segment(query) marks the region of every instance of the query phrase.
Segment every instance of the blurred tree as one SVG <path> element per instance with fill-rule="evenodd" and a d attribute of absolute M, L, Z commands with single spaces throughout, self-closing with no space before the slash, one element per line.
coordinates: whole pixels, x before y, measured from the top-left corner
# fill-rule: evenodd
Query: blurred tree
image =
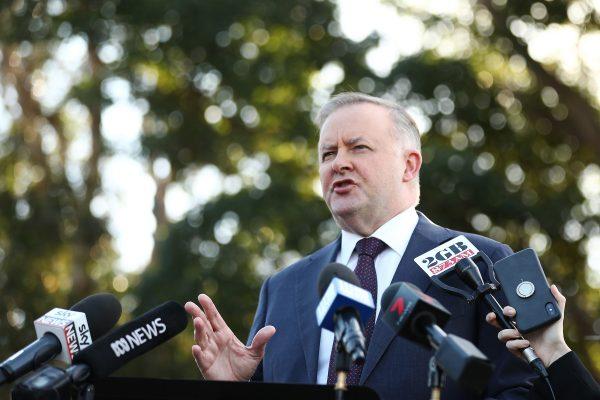
<path fill-rule="evenodd" d="M 431 12 L 412 2 L 397 2 L 398 11 L 419 18 L 431 40 L 411 57 L 398 60 L 388 74 L 374 74 L 364 58 L 380 42 L 375 34 L 358 43 L 343 37 L 332 4 L 327 1 L 86 1 L 14 1 L 0 5 L 0 167 L 4 177 L 0 184 L 0 351 L 3 357 L 33 339 L 32 320 L 52 306 L 64 306 L 95 290 L 122 291 L 126 315 L 137 315 L 169 298 L 184 302 L 203 292 L 212 296 L 234 331 L 244 339 L 251 322 L 262 278 L 335 238 L 338 231 L 319 195 L 315 145 L 318 138 L 310 117 L 334 90 L 359 90 L 396 99 L 416 113 L 423 128 L 424 153 L 421 210 L 439 224 L 484 234 L 518 249 L 531 246 L 540 254 L 548 275 L 562 286 L 569 299 L 569 337 L 588 365 L 599 367 L 598 344 L 584 341 L 598 325 L 598 295 L 588 282 L 597 282 L 586 265 L 586 245 L 599 234 L 597 193 L 588 186 L 600 176 L 598 166 L 598 111 L 589 79 L 565 80 L 559 67 L 533 60 L 516 21 L 541 29 L 551 23 L 567 23 L 567 3 L 501 2 L 467 4 L 461 17 Z M 110 177 L 102 172 L 109 158 L 123 154 L 142 163 L 154 186 L 155 247 L 150 264 L 141 275 L 113 271 L 115 256 L 106 216 L 97 209 Z M 186 378 L 199 376 L 190 353 L 192 328 L 123 369 L 120 374 Z M 128 120 L 110 121 L 107 111 L 119 101 L 119 89 L 143 115 L 141 140 L 123 150 L 106 132 L 106 125 L 126 125 Z M 196 204 L 180 219 L 170 213 L 168 197 L 187 192 Z M 598 12 L 590 11 L 580 25 L 589 30 L 597 30 Z M 79 63 L 68 58 L 67 46 L 81 52 Z M 539 5 L 547 11 L 542 19 Z"/>
<path fill-rule="evenodd" d="M 410 58 L 398 61 L 385 78 L 378 80 L 376 89 L 407 105 L 419 108 L 431 129 L 424 137 L 425 159 L 421 183 L 423 188 L 421 208 L 436 220 L 446 225 L 467 230 L 473 229 L 518 249 L 531 246 L 538 252 L 549 278 L 559 283 L 569 299 L 566 327 L 569 339 L 598 377 L 600 367 L 598 274 L 592 252 L 599 235 L 598 157 L 600 153 L 600 118 L 597 86 L 598 71 L 584 52 L 569 51 L 567 60 L 556 54 L 544 55 L 554 45 L 547 40 L 575 31 L 574 46 L 598 35 L 600 9 L 587 1 L 559 2 L 508 2 L 504 0 L 486 0 L 458 6 L 454 14 L 442 6 L 425 12 L 421 3 L 399 0 L 390 2 L 403 14 L 417 16 L 424 26 L 428 36 L 419 52 Z M 448 213 L 441 210 L 461 210 Z"/>
<path fill-rule="evenodd" d="M 0 201 L 2 205 L 0 213 L 0 341 L 3 356 L 33 339 L 32 321 L 54 306 L 66 306 L 95 291 L 106 290 L 112 275 L 113 251 L 103 222 L 90 213 L 90 203 L 99 186 L 98 161 L 103 149 L 98 131 L 102 97 L 89 88 L 87 98 L 81 93 L 45 94 L 47 74 L 56 64 L 55 51 L 63 37 L 55 33 L 60 22 L 47 14 L 44 3 L 11 2 L 0 5 L 0 127 Z"/>

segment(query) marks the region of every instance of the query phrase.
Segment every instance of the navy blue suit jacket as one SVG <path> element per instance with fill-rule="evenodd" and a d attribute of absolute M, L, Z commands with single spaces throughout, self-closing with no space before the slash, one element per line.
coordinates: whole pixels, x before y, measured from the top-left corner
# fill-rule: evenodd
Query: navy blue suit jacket
<path fill-rule="evenodd" d="M 273 325 L 278 330 L 266 347 L 266 354 L 252 379 L 275 382 L 315 384 L 316 380 L 320 339 L 320 329 L 317 324 L 315 312 L 319 299 L 317 291 L 317 281 L 320 271 L 329 263 L 335 261 L 341 242 L 340 238 L 267 279 L 261 289 L 258 307 L 250 334 L 250 342 L 258 330 L 266 325 Z M 406 281 L 415 284 L 424 292 L 437 299 L 452 312 L 452 317 L 444 329 L 471 341 L 494 362 L 496 367 L 484 398 L 495 399 L 525 399 L 534 377 L 524 362 L 511 355 L 497 339 L 497 330 L 487 324 L 484 318 L 487 311 L 484 306 L 469 305 L 466 301 L 448 294 L 437 288 L 415 262 L 414 258 L 463 233 L 447 229 L 434 224 L 419 212 L 419 221 L 393 278 L 392 282 Z M 427 380 L 428 363 L 433 351 L 424 348 L 401 337 L 395 337 L 393 331 L 382 321 L 378 319 L 373 333 L 359 384 L 373 388 L 382 399 L 429 399 Z M 509 247 L 478 235 L 464 234 L 480 251 L 485 252 L 494 262 L 512 253 Z M 447 381 L 441 398 L 461 400 L 477 398 L 457 387 L 453 382 Z"/>

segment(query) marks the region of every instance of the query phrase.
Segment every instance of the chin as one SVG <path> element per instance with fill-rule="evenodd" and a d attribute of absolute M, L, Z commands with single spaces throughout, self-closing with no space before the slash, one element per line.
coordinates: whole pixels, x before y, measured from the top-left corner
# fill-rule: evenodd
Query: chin
<path fill-rule="evenodd" d="M 343 220 L 350 219 L 358 213 L 359 209 L 360 208 L 353 204 L 338 204 L 330 206 L 330 209 L 332 214 L 336 220 Z"/>

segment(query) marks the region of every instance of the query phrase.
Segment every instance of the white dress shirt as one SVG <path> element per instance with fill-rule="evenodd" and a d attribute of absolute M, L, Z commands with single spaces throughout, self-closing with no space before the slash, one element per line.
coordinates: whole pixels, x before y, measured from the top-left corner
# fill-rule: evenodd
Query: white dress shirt
<path fill-rule="evenodd" d="M 386 243 L 388 247 L 379 254 L 375 261 L 377 280 L 376 319 L 380 309 L 381 296 L 390 284 L 418 221 L 418 217 L 415 208 L 409 208 L 391 219 L 374 232 L 370 237 L 375 237 Z M 329 363 L 335 334 L 322 328 L 320 342 L 317 377 L 317 384 L 326 384 L 328 375 Z M 354 251 L 357 242 L 363 237 L 353 233 L 342 231 L 341 240 L 341 247 L 336 259 L 336 262 L 346 265 L 353 270 L 357 267 L 358 254 Z"/>

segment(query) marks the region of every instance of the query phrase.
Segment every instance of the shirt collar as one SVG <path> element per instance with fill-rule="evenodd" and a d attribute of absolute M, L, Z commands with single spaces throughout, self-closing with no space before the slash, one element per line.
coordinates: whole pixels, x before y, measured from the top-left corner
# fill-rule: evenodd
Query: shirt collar
<path fill-rule="evenodd" d="M 389 248 L 402 256 L 408 244 L 408 242 L 418 222 L 418 216 L 414 207 L 410 207 L 397 215 L 378 228 L 371 236 L 379 239 L 386 243 Z M 364 237 L 357 234 L 342 230 L 340 257 L 339 259 L 342 264 L 347 265 L 355 248 L 357 242 Z"/>

